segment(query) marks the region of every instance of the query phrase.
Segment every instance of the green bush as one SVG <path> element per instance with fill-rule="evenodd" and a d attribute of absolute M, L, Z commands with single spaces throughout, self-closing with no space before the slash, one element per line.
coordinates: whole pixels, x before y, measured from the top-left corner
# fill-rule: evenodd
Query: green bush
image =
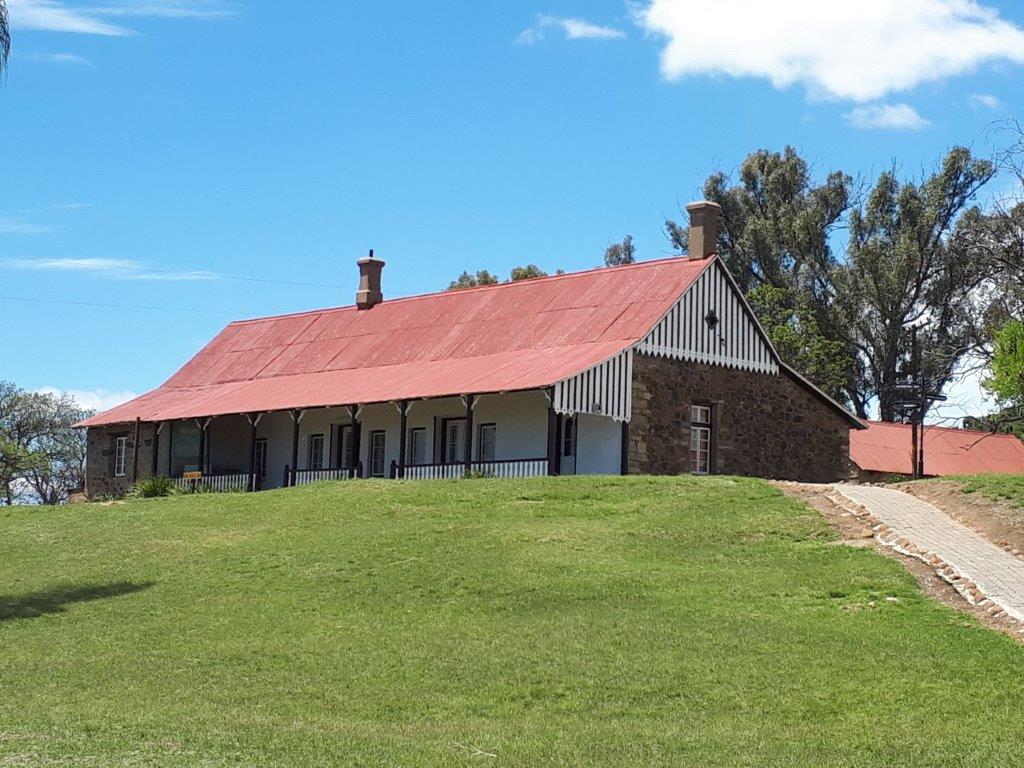
<path fill-rule="evenodd" d="M 168 477 L 160 475 L 155 475 L 144 479 L 136 483 L 131 490 L 128 495 L 134 498 L 150 498 L 171 496 L 176 493 L 176 488 L 172 479 Z"/>

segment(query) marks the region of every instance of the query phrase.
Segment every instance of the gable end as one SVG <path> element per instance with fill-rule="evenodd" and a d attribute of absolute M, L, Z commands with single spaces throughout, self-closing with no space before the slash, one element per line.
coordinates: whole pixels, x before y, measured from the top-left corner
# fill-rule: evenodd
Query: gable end
<path fill-rule="evenodd" d="M 716 259 L 710 266 L 684 293 L 647 335 L 635 345 L 636 351 L 643 354 L 772 374 L 779 373 L 778 355 L 724 266 Z"/>

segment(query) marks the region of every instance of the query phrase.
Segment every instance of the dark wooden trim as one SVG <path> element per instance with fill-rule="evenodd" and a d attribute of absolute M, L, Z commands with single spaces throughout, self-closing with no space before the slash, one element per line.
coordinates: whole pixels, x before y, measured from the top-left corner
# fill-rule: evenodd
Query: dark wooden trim
<path fill-rule="evenodd" d="M 156 476 L 158 473 L 158 460 L 160 437 L 160 425 L 166 423 L 161 421 L 153 424 L 153 444 L 151 468 L 151 476 Z"/>
<path fill-rule="evenodd" d="M 468 395 L 466 398 L 466 420 L 465 435 L 464 460 L 465 468 L 468 473 L 471 469 L 472 459 L 473 430 L 474 428 L 473 423 L 474 409 L 476 402 L 476 395 Z"/>
<path fill-rule="evenodd" d="M 409 403 L 406 401 L 401 401 L 398 405 L 400 418 L 399 429 L 399 452 L 396 470 L 398 479 L 404 478 L 404 474 L 406 463 L 407 441 L 408 418 Z"/>
<path fill-rule="evenodd" d="M 206 433 L 208 425 L 208 421 L 201 421 L 197 420 L 197 425 L 199 428 L 199 445 L 198 468 L 200 472 L 205 474 L 206 450 Z"/>
<path fill-rule="evenodd" d="M 168 421 L 168 427 L 169 431 L 168 444 L 167 475 L 171 476 L 173 472 L 173 449 L 174 421 Z"/>
<path fill-rule="evenodd" d="M 549 391 L 549 398 L 547 436 L 547 449 L 548 471 L 549 476 L 557 476 L 560 472 L 560 464 L 559 460 L 560 450 L 559 440 L 560 426 L 560 418 L 554 409 L 553 398 L 553 392 Z"/>
<path fill-rule="evenodd" d="M 138 479 L 138 466 L 139 446 L 141 425 L 141 421 L 138 417 L 135 421 L 133 444 L 132 475 L 132 483 L 134 484 Z"/>
<path fill-rule="evenodd" d="M 299 443 L 300 421 L 300 412 L 292 409 L 291 414 L 293 422 L 292 450 L 291 463 L 291 473 L 287 484 L 289 487 L 294 485 L 295 473 L 298 468 L 298 455 Z"/>
<path fill-rule="evenodd" d="M 630 422 L 623 421 L 621 424 L 621 441 L 620 464 L 620 474 L 624 476 L 629 475 L 629 432 Z"/>
<path fill-rule="evenodd" d="M 250 425 L 250 438 L 249 465 L 250 487 L 250 491 L 256 491 L 258 487 L 258 482 L 256 476 L 256 455 L 257 427 L 256 414 L 247 414 Z"/>

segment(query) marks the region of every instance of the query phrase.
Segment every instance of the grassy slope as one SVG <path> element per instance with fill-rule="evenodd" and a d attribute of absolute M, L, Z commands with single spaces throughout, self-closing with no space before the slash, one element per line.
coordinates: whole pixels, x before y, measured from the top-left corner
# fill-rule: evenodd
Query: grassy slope
<path fill-rule="evenodd" d="M 986 474 L 987 475 L 966 476 L 954 478 L 947 478 L 961 482 L 965 492 L 970 493 L 980 492 L 989 498 L 1001 501 L 1007 501 L 1016 506 L 1024 507 L 1024 475 Z"/>
<path fill-rule="evenodd" d="M 192 497 L 54 510 L 14 509 L 0 516 L 0 764 L 149 765 L 623 765 L 707 766 L 904 765 L 926 766 L 1019 764 L 1024 727 L 1024 647 L 924 598 L 899 564 L 868 551 L 834 546 L 821 518 L 761 482 L 726 479 L 563 478 L 558 480 L 335 484 L 266 494 Z"/>

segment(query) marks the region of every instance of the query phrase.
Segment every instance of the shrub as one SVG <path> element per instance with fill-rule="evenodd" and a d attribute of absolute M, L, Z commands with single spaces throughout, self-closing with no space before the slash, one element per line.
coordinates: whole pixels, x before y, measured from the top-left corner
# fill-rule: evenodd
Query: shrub
<path fill-rule="evenodd" d="M 164 497 L 172 495 L 176 492 L 176 488 L 171 478 L 160 475 L 154 475 L 137 482 L 128 494 L 135 498 L 147 498 Z"/>

